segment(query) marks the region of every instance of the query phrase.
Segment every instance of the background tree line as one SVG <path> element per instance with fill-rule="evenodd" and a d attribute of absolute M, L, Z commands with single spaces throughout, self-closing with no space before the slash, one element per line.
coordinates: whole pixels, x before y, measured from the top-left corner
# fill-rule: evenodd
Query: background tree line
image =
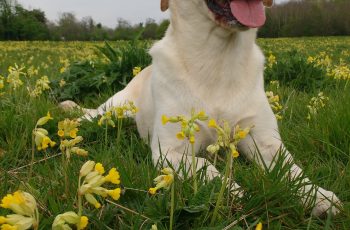
<path fill-rule="evenodd" d="M 327 36 L 350 35 L 350 0 L 301 0 L 299 1 L 291 1 L 285 4 L 275 6 L 266 10 L 267 22 L 259 31 L 259 37 L 287 37 L 310 36 Z"/>
<path fill-rule="evenodd" d="M 164 34 L 169 24 L 169 20 L 165 20 L 159 23 L 152 19 L 147 19 L 145 23 L 133 25 L 129 22 L 123 19 L 118 19 L 116 27 L 112 29 L 104 26 L 100 23 L 96 23 L 91 17 L 85 17 L 80 20 L 72 13 L 62 13 L 56 23 L 48 21 L 44 12 L 38 9 L 28 10 L 24 8 L 14 0 L 0 0 L 0 40 L 80 40 L 84 41 L 95 40 L 131 40 L 140 34 L 140 39 L 160 39 Z M 283 37 L 306 36 L 319 36 L 350 35 L 350 0 L 298 0 L 275 6 L 266 10 L 267 18 L 267 22 L 259 31 L 259 37 Z"/>

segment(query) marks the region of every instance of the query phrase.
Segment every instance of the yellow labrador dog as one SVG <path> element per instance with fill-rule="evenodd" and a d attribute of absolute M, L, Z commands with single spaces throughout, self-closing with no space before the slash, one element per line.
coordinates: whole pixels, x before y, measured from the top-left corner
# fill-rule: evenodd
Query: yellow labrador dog
<path fill-rule="evenodd" d="M 132 100 L 139 109 L 135 118 L 140 135 L 146 139 L 150 134 L 153 161 L 157 163 L 162 153 L 166 153 L 166 160 L 172 163 L 173 167 L 178 168 L 185 152 L 186 146 L 175 138 L 178 128 L 173 124 L 163 126 L 160 119 L 163 114 L 173 116 L 181 114 L 189 115 L 192 109 L 205 111 L 212 119 L 229 121 L 233 128 L 237 123 L 242 127 L 254 126 L 249 137 L 243 140 L 238 146 L 241 152 L 248 158 L 262 164 L 271 165 L 274 158 L 281 148 L 285 150 L 279 133 L 276 120 L 265 94 L 263 77 L 264 63 L 264 56 L 255 42 L 258 27 L 262 26 L 265 21 L 265 14 L 264 5 L 271 5 L 271 0 L 161 0 L 161 9 L 164 11 L 170 8 L 171 22 L 164 38 L 153 45 L 150 51 L 153 60 L 152 65 L 146 68 L 138 75 L 121 91 L 117 93 L 96 109 L 84 109 L 87 119 L 103 114 L 112 106 L 118 106 Z M 333 204 L 341 204 L 334 193 L 319 187 L 313 192 L 314 186 L 305 178 L 306 185 L 302 191 L 312 193 L 317 197 L 313 214 L 320 215 L 328 211 L 335 214 L 339 211 Z M 199 123 L 201 131 L 196 137 L 195 150 L 205 147 L 215 141 L 215 132 L 203 123 Z M 203 158 L 196 157 L 198 170 L 207 165 L 207 177 L 212 178 L 219 175 L 217 169 Z M 302 169 L 294 163 L 289 174 L 293 177 L 299 177 L 302 173 Z M 62 103 L 62 107 L 73 107 L 78 106 L 73 102 L 67 101 Z M 188 157 L 185 163 L 189 170 L 192 164 L 191 157 Z M 287 152 L 286 161 L 293 161 L 292 156 Z M 257 156 L 257 147 L 260 152 L 264 162 Z"/>

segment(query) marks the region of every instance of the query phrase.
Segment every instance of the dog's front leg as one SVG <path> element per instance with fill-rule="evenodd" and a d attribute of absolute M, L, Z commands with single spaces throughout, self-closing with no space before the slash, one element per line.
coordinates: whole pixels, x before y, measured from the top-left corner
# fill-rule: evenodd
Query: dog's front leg
<path fill-rule="evenodd" d="M 278 133 L 277 128 L 269 128 L 257 126 L 251 130 L 251 135 L 240 143 L 239 147 L 247 157 L 257 162 L 263 168 L 273 168 L 277 158 L 279 157 L 278 154 L 282 154 L 285 163 L 291 164 L 290 172 L 289 174 L 291 178 L 297 178 L 302 176 L 304 185 L 299 192 L 303 195 L 302 200 L 303 204 L 308 205 L 310 201 L 315 197 L 315 206 L 312 212 L 314 215 L 319 216 L 327 212 L 331 212 L 336 215 L 339 211 L 338 207 L 342 204 L 335 194 L 320 187 L 313 185 L 309 179 L 303 175 L 302 169 L 296 164 L 295 164 L 291 155 L 285 148 Z"/>

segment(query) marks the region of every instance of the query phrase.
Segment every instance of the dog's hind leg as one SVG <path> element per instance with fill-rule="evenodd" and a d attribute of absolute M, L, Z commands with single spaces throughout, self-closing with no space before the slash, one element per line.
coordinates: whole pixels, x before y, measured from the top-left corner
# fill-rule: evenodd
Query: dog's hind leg
<path fill-rule="evenodd" d="M 151 67 L 149 66 L 142 71 L 130 81 L 130 82 L 125 88 L 114 95 L 96 109 L 92 109 L 82 108 L 73 101 L 65 101 L 59 104 L 62 109 L 67 110 L 74 109 L 74 108 L 82 110 L 84 113 L 83 119 L 91 120 L 91 119 L 103 114 L 107 111 L 112 107 L 120 106 L 129 101 L 135 103 L 136 107 L 138 107 L 138 100 L 140 93 L 141 89 L 145 83 L 145 81 L 149 80 L 151 73 Z"/>

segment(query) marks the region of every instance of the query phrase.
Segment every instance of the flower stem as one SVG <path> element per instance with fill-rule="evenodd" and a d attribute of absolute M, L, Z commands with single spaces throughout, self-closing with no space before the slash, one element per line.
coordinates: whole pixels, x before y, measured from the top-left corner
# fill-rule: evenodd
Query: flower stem
<path fill-rule="evenodd" d="M 118 117 L 117 124 L 117 143 L 118 145 L 120 141 L 120 137 L 122 128 L 122 119 L 119 119 Z"/>
<path fill-rule="evenodd" d="M 216 167 L 218 155 L 218 153 L 215 153 L 214 159 L 213 166 Z"/>
<path fill-rule="evenodd" d="M 30 179 L 31 179 L 33 170 L 34 159 L 35 149 L 35 140 L 34 133 L 32 133 L 32 145 L 31 154 L 31 158 L 30 167 L 28 175 L 28 183 Z"/>
<path fill-rule="evenodd" d="M 69 181 L 67 172 L 68 168 L 68 160 L 66 159 L 67 155 L 67 153 L 63 153 L 65 154 L 62 154 L 62 158 L 64 170 L 64 174 L 65 186 L 65 193 L 67 199 L 68 197 L 69 189 L 68 185 Z M 65 150 L 68 151 L 70 150 Z"/>
<path fill-rule="evenodd" d="M 169 229 L 172 230 L 173 228 L 173 223 L 175 203 L 175 192 L 174 185 L 175 187 L 174 182 L 171 187 L 171 205 L 170 220 L 170 224 Z"/>
<path fill-rule="evenodd" d="M 197 180 L 196 176 L 197 172 L 196 174 L 197 168 L 196 159 L 194 149 L 194 145 L 192 142 L 191 146 L 192 154 L 192 174 L 193 182 L 194 194 L 198 193 L 197 192 Z"/>
<path fill-rule="evenodd" d="M 81 178 L 79 175 L 78 186 L 78 193 L 77 191 L 78 197 L 78 215 L 79 225 L 78 223 L 77 228 L 78 230 L 82 229 L 80 227 L 80 221 L 82 214 L 82 208 L 83 210 L 82 203 L 82 195 L 80 194 Z"/>
<path fill-rule="evenodd" d="M 108 124 L 106 121 L 105 132 L 105 146 L 107 149 L 108 139 Z"/>
<path fill-rule="evenodd" d="M 232 155 L 229 151 L 229 153 L 227 153 L 227 163 L 225 167 L 225 173 L 224 177 L 220 190 L 216 204 L 213 215 L 211 220 L 210 225 L 213 226 L 218 214 L 218 212 L 221 206 L 222 200 L 226 186 L 227 186 L 227 180 L 230 172 L 230 168 L 232 163 Z"/>

